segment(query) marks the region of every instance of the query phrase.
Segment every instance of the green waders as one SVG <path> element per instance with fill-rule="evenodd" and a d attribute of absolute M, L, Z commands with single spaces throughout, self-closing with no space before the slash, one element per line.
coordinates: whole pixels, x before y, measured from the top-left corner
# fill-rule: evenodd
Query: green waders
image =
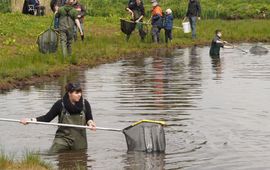
<path fill-rule="evenodd" d="M 79 128 L 65 127 L 61 126 L 63 127 L 59 127 L 57 131 L 54 139 L 53 144 L 50 149 L 50 152 L 58 152 L 64 150 L 75 150 L 86 149 L 87 147 L 86 129 Z M 80 125 L 85 125 L 85 121 L 86 122 L 84 108 L 83 110 L 80 114 L 72 115 L 70 115 L 64 107 L 63 103 L 63 109 L 59 118 L 59 123 L 69 124 Z"/>
<path fill-rule="evenodd" d="M 71 56 L 72 50 L 71 46 L 72 42 L 75 23 L 75 20 L 77 16 L 77 11 L 71 6 L 64 6 L 60 8 L 58 12 L 59 21 L 59 25 L 60 39 L 62 49 L 63 57 Z"/>
<path fill-rule="evenodd" d="M 65 30 L 60 30 L 60 39 L 62 50 L 63 55 L 64 57 L 71 56 L 72 50 L 71 46 L 73 37 L 73 29 L 67 29 Z"/>
<path fill-rule="evenodd" d="M 136 28 L 138 29 L 139 33 L 140 36 L 142 41 L 144 40 L 146 35 L 147 35 L 146 31 L 145 31 L 142 23 L 141 22 L 143 21 L 138 22 L 140 23 L 136 23 Z M 134 16 L 133 20 L 134 22 L 141 16 L 141 12 L 137 10 L 133 10 Z M 126 40 L 128 41 L 130 37 L 130 35 L 127 35 Z"/>

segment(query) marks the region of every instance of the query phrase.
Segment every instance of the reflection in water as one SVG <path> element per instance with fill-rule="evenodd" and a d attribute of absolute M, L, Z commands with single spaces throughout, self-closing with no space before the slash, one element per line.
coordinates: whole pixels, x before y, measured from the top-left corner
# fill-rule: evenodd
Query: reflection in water
<path fill-rule="evenodd" d="M 63 152 L 51 155 L 56 157 L 57 165 L 58 169 L 61 170 L 73 170 L 77 169 L 82 170 L 86 170 L 92 167 L 87 165 L 87 164 L 93 161 L 91 160 L 89 160 L 88 157 L 87 150 L 82 150 L 78 151 L 73 151 Z"/>
<path fill-rule="evenodd" d="M 124 159 L 125 163 L 125 165 L 124 169 L 127 170 L 163 170 L 165 165 L 165 162 L 164 157 L 165 157 L 164 153 L 153 153 L 135 152 L 128 152 L 125 156 L 127 157 Z"/>
<path fill-rule="evenodd" d="M 220 57 L 211 57 L 211 61 L 212 65 L 213 73 L 216 74 L 216 78 L 214 79 L 218 80 L 222 78 L 221 73 L 222 75 L 222 65 Z"/>

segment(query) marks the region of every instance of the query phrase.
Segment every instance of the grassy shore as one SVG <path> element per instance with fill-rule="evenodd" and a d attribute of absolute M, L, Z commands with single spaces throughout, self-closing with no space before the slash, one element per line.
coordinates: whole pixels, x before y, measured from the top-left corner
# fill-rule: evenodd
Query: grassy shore
<path fill-rule="evenodd" d="M 48 170 L 52 169 L 52 165 L 43 161 L 38 154 L 39 153 L 30 152 L 26 152 L 22 160 L 18 161 L 14 160 L 13 156 L 10 156 L 4 153 L 4 151 L 1 151 L 0 156 L 0 169 L 5 170 Z"/>
<path fill-rule="evenodd" d="M 193 41 L 190 34 L 184 34 L 181 29 L 173 29 L 173 42 L 167 46 L 165 43 L 155 44 L 151 43 L 150 26 L 148 26 L 148 33 L 146 41 L 141 43 L 137 31 L 134 31 L 129 42 L 125 42 L 125 35 L 120 31 L 119 17 L 86 17 L 85 23 L 86 37 L 84 42 L 78 41 L 73 44 L 73 56 L 77 59 L 71 61 L 62 59 L 60 47 L 57 53 L 44 55 L 38 52 L 36 41 L 38 35 L 49 27 L 52 20 L 52 16 L 40 17 L 6 13 L 7 14 L 0 14 L 0 44 L 1 48 L 0 57 L 0 89 L 7 89 L 17 87 L 29 83 L 33 83 L 46 77 L 55 77 L 60 75 L 64 72 L 73 69 L 84 67 L 90 67 L 102 63 L 115 61 L 123 57 L 127 57 L 135 53 L 139 54 L 149 52 L 154 49 L 159 48 L 167 48 L 182 47 L 196 45 L 208 45 L 213 37 L 215 29 L 223 29 L 224 39 L 231 42 L 256 42 L 258 41 L 265 42 L 270 40 L 269 20 L 203 20 L 198 22 L 198 39 Z M 181 19 L 174 19 L 175 26 L 181 26 Z M 163 42 L 164 37 L 163 31 L 161 33 Z"/>

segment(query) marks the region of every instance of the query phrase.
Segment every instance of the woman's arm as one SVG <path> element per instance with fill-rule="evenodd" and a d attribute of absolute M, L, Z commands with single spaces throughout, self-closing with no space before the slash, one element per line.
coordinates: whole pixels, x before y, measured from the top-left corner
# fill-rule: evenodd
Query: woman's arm
<path fill-rule="evenodd" d="M 25 125 L 28 124 L 28 121 L 33 121 L 50 122 L 52 120 L 61 113 L 62 109 L 62 100 L 58 100 L 52 107 L 47 114 L 46 114 L 42 116 L 40 116 L 36 118 L 23 118 L 20 120 L 20 124 L 21 123 Z"/>

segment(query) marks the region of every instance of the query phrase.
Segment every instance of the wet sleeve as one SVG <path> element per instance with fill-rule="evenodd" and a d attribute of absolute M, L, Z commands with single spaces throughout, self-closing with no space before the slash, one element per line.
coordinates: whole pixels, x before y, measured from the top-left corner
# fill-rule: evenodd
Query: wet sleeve
<path fill-rule="evenodd" d="M 85 112 L 86 118 L 86 122 L 89 120 L 93 120 L 92 112 L 91 107 L 88 101 L 86 99 L 85 101 L 85 108 L 86 114 Z"/>
<path fill-rule="evenodd" d="M 38 122 L 39 121 L 44 122 L 49 122 L 51 121 L 57 116 L 61 113 L 62 109 L 62 100 L 58 100 L 52 107 L 47 114 L 44 115 L 36 118 Z"/>

